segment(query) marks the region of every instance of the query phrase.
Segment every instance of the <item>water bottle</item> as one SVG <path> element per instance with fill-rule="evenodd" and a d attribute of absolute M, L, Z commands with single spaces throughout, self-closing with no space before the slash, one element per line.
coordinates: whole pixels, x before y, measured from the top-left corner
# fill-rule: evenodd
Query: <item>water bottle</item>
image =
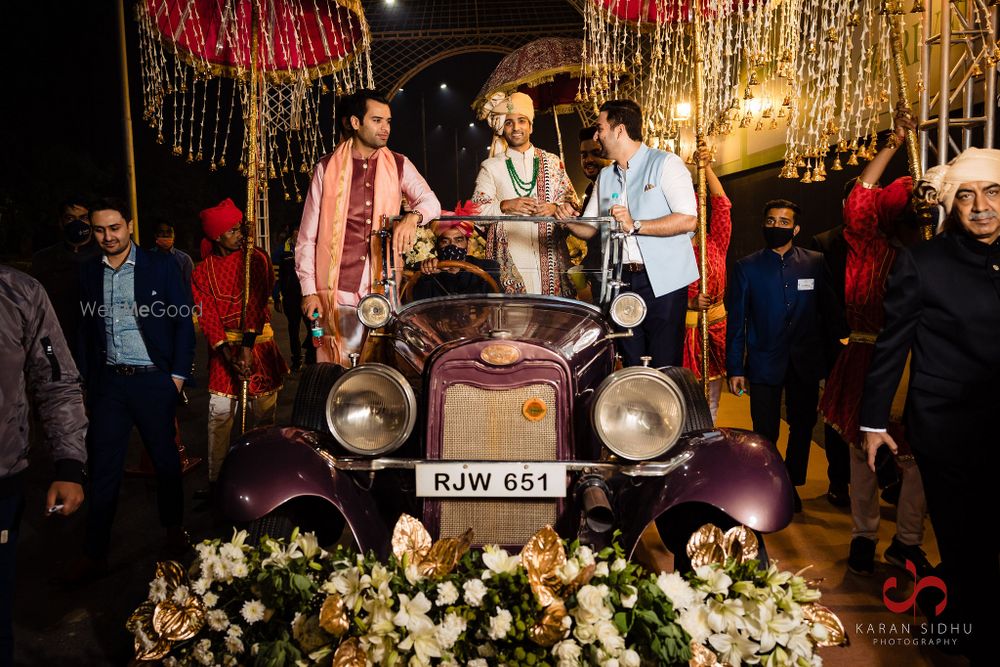
<path fill-rule="evenodd" d="M 321 347 L 324 333 L 318 309 L 314 309 L 312 314 L 311 335 L 312 343 L 315 348 Z"/>

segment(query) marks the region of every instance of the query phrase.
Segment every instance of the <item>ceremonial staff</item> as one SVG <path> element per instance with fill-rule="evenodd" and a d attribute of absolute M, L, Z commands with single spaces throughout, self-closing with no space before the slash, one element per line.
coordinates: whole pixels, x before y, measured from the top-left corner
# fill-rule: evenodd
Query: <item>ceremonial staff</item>
<path fill-rule="evenodd" d="M 695 154 L 696 158 L 697 187 L 699 264 L 700 268 L 700 294 L 707 295 L 708 266 L 707 261 L 707 193 L 706 166 L 698 157 L 698 151 L 706 145 L 704 126 L 704 58 L 701 28 L 701 14 L 700 3 L 692 2 L 694 57 L 695 64 L 694 73 L 694 90 L 695 94 L 694 121 L 696 140 Z M 699 331 L 701 339 L 701 359 L 702 387 L 707 399 L 709 392 L 709 327 L 707 311 L 703 309 L 699 318 Z"/>
<path fill-rule="evenodd" d="M 259 128 L 258 111 L 259 72 L 258 63 L 258 17 L 256 3 L 251 3 L 251 71 L 249 105 L 245 130 L 248 134 L 247 161 L 247 201 L 244 219 L 243 275 L 244 273 L 241 317 L 244 345 L 249 334 L 247 312 L 250 295 L 251 263 L 255 247 L 256 215 L 256 204 L 259 184 L 258 155 Z M 242 377 L 240 393 L 240 433 L 246 432 L 249 395 L 249 377 Z"/>

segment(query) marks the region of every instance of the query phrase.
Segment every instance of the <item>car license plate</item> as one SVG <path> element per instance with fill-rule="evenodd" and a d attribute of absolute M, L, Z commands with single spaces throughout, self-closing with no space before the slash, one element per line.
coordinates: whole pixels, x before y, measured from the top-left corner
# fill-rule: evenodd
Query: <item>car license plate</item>
<path fill-rule="evenodd" d="M 566 496 L 566 465 L 559 463 L 420 463 L 415 466 L 416 478 L 416 493 L 417 497 L 512 498 L 534 498 L 545 497 L 558 498 Z"/>

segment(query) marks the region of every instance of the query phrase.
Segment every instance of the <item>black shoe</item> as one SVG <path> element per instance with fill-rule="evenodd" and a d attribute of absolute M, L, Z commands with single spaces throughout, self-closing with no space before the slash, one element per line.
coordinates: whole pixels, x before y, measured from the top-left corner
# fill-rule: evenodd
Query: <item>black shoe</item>
<path fill-rule="evenodd" d="M 835 485 L 831 484 L 826 495 L 826 498 L 831 505 L 840 508 L 845 508 L 850 506 L 850 497 L 847 485 Z"/>
<path fill-rule="evenodd" d="M 793 488 L 793 509 L 794 513 L 802 513 L 803 509 L 802 501 L 797 491 L 797 489 Z"/>
<path fill-rule="evenodd" d="M 874 573 L 874 560 L 876 544 L 873 540 L 862 537 L 854 537 L 851 542 L 847 566 L 852 573 L 863 576 L 872 576 Z"/>
<path fill-rule="evenodd" d="M 891 544 L 884 552 L 883 559 L 887 562 L 898 567 L 905 569 L 907 560 L 914 565 L 918 576 L 922 578 L 930 575 L 934 572 L 934 568 L 927 559 L 924 551 L 917 545 L 906 545 L 900 542 L 894 537 Z"/>

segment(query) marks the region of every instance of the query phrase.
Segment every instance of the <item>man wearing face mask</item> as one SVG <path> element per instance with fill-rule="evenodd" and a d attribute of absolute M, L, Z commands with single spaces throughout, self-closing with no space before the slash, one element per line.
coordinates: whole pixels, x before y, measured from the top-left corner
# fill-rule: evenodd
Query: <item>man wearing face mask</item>
<path fill-rule="evenodd" d="M 79 302 L 79 278 L 80 266 L 100 255 L 100 249 L 92 240 L 91 229 L 87 207 L 88 199 L 77 194 L 66 199 L 60 204 L 58 224 L 62 239 L 53 245 L 40 250 L 32 256 L 31 273 L 42 285 L 50 298 L 60 326 L 66 335 L 73 336 L 79 325 L 81 316 Z M 77 350 L 71 345 L 71 350 L 75 355 Z"/>
<path fill-rule="evenodd" d="M 797 222 L 801 210 L 794 202 L 778 199 L 765 203 L 763 231 L 765 248 L 738 261 L 735 266 L 729 288 L 726 363 L 730 389 L 737 397 L 749 392 L 753 429 L 777 445 L 783 391 L 789 431 L 785 460 L 793 486 L 805 484 L 812 430 L 816 422 L 819 382 L 825 374 L 823 348 L 828 336 L 844 338 L 848 331 L 821 254 L 793 246 L 793 239 L 800 229 Z M 798 493 L 794 492 L 794 509 L 800 513 L 802 506 Z"/>
<path fill-rule="evenodd" d="M 438 268 L 438 261 L 459 261 L 468 263 L 483 269 L 499 283 L 500 277 L 500 266 L 495 260 L 471 257 L 467 254 L 469 242 L 473 229 L 472 224 L 467 221 L 444 217 L 434 224 L 433 230 L 437 236 L 436 247 L 436 256 L 425 260 L 421 265 L 422 279 L 414 286 L 413 300 L 418 300 L 455 294 L 485 294 L 491 291 L 488 284 L 481 278 L 475 274 L 457 267 Z M 464 212 L 469 216 L 475 212 Z"/>
<path fill-rule="evenodd" d="M 169 254 L 175 259 L 181 271 L 186 287 L 190 289 L 192 281 L 193 261 L 190 255 L 176 248 L 174 244 L 175 238 L 175 232 L 173 227 L 166 223 L 161 223 L 157 225 L 155 236 L 155 243 L 149 252 Z"/>

